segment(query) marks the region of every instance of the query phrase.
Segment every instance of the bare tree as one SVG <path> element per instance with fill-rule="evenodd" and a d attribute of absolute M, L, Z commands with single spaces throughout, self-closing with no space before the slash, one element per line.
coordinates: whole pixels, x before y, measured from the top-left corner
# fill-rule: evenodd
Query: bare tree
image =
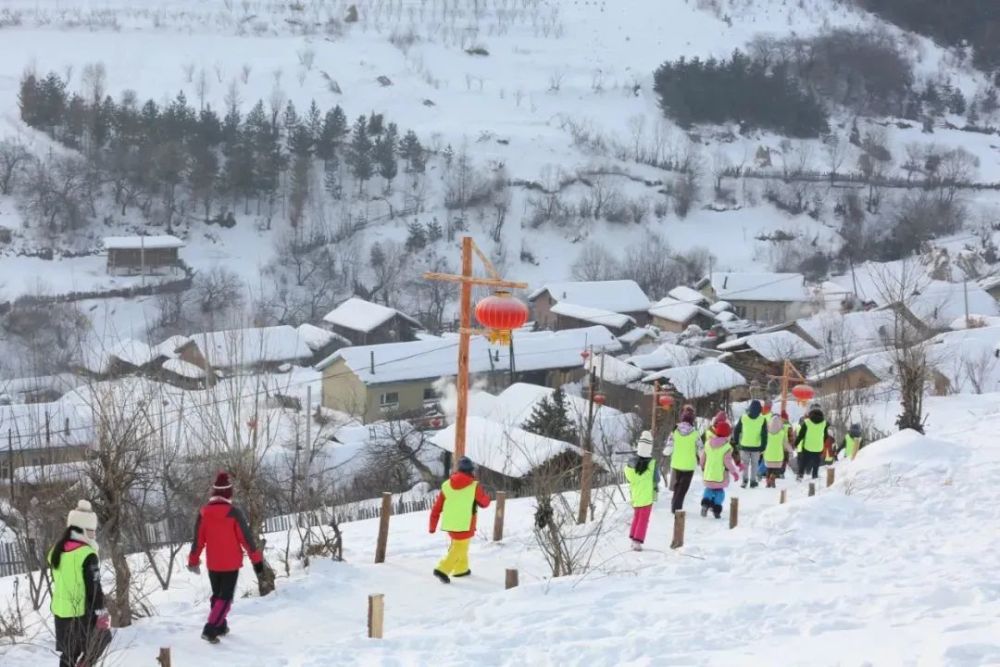
<path fill-rule="evenodd" d="M 584 244 L 571 268 L 573 278 L 577 280 L 590 281 L 609 280 L 621 275 L 622 269 L 618 262 L 606 247 L 607 246 L 589 240 Z"/>
<path fill-rule="evenodd" d="M 31 156 L 19 139 L 13 139 L 8 137 L 0 141 L 0 195 L 10 195 L 16 182 L 16 177 L 26 168 Z"/>

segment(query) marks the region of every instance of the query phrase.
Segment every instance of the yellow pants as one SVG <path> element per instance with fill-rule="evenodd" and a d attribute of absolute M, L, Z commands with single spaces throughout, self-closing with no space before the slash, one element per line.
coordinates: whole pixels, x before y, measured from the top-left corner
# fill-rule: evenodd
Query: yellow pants
<path fill-rule="evenodd" d="M 445 556 L 437 565 L 437 569 L 449 575 L 462 574 L 469 571 L 469 562 L 468 555 L 471 539 L 452 539 L 448 550 Z"/>

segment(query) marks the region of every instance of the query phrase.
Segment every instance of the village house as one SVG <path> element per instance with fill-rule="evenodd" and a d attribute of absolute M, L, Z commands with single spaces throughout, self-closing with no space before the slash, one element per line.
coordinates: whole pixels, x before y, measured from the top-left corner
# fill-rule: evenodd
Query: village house
<path fill-rule="evenodd" d="M 675 398 L 675 410 L 685 403 L 693 405 L 698 415 L 709 417 L 719 410 L 728 410 L 732 402 L 745 400 L 749 397 L 747 380 L 743 375 L 727 365 L 715 360 L 710 360 L 694 365 L 669 368 L 644 376 L 641 381 L 648 387 L 659 381 L 661 390 L 669 393 Z"/>
<path fill-rule="evenodd" d="M 978 280 L 978 286 L 989 294 L 995 299 L 1000 300 L 1000 275 L 994 275 Z"/>
<path fill-rule="evenodd" d="M 173 236 L 162 235 L 152 236 L 104 237 L 103 243 L 107 253 L 107 269 L 110 274 L 129 275 L 159 273 L 169 270 L 181 269 L 181 262 L 179 253 L 185 242 Z"/>
<path fill-rule="evenodd" d="M 158 348 L 154 348 L 140 341 L 126 338 L 107 343 L 97 343 L 83 351 L 78 367 L 82 374 L 95 378 L 111 378 L 144 371 L 152 371 L 166 359 L 167 355 Z"/>
<path fill-rule="evenodd" d="M 716 315 L 709 310 L 694 303 L 683 301 L 670 297 L 666 297 L 655 303 L 648 311 L 653 325 L 666 332 L 681 333 L 693 325 L 706 330 L 717 324 Z"/>
<path fill-rule="evenodd" d="M 421 324 L 413 318 L 395 309 L 353 297 L 348 299 L 324 316 L 323 321 L 333 332 L 355 345 L 368 345 L 412 341 L 416 339 L 415 333 L 422 328 Z"/>
<path fill-rule="evenodd" d="M 394 416 L 417 416 L 436 407 L 439 399 L 435 385 L 441 378 L 453 378 L 457 373 L 457 337 L 342 348 L 315 366 L 323 373 L 322 404 L 326 407 L 353 415 L 368 423 Z M 537 332 L 515 331 L 513 337 L 513 366 L 510 357 L 511 346 L 493 346 L 483 337 L 472 337 L 470 348 L 470 374 L 495 385 L 518 381 L 556 387 L 579 379 L 583 373 L 584 356 L 580 353 L 592 346 L 595 351 L 620 351 L 621 345 L 607 328 L 600 326 L 579 329 Z"/>
<path fill-rule="evenodd" d="M 8 484 L 18 468 L 46 466 L 87 460 L 90 453 L 94 435 L 91 412 L 65 399 L 51 403 L 17 404 L 0 407 L 0 480 Z"/>
<path fill-rule="evenodd" d="M 353 344 L 350 340 L 338 334 L 323 328 L 305 322 L 297 328 L 300 337 L 313 353 L 310 364 L 314 364 L 329 356 L 338 349 Z"/>
<path fill-rule="evenodd" d="M 710 277 L 702 279 L 696 286 L 701 293 L 713 302 L 725 301 L 732 305 L 734 311 L 740 318 L 771 325 L 806 316 L 814 312 L 811 293 L 806 286 L 804 275 L 797 273 L 713 273 Z"/>
<path fill-rule="evenodd" d="M 632 352 L 636 350 L 656 343 L 660 337 L 660 331 L 654 327 L 648 326 L 643 327 L 635 327 L 624 333 L 616 336 L 623 347 L 623 351 Z"/>
<path fill-rule="evenodd" d="M 807 380 L 819 397 L 843 396 L 843 403 L 853 403 L 863 400 L 861 394 L 873 393 L 881 385 L 885 396 L 889 394 L 895 381 L 895 359 L 892 351 L 882 350 L 874 352 L 863 353 L 808 376 Z M 950 389 L 948 377 L 932 366 L 929 370 L 929 385 L 934 395 L 946 395 Z"/>
<path fill-rule="evenodd" d="M 560 491 L 579 488 L 578 472 L 581 467 L 583 450 L 577 445 L 535 434 L 518 427 L 471 415 L 466 424 L 465 454 L 477 463 L 477 479 L 486 487 L 516 494 L 530 490 L 543 493 L 547 491 Z M 433 435 L 430 442 L 452 458 L 454 452 L 455 426 L 451 425 Z M 609 472 L 603 457 L 595 456 L 594 461 L 598 475 Z"/>
<path fill-rule="evenodd" d="M 604 326 L 617 336 L 622 336 L 637 327 L 635 319 L 627 315 L 601 309 L 589 307 L 567 302 L 560 302 L 553 305 L 550 309 L 550 315 L 555 317 L 555 325 L 551 328 L 558 331 L 596 325 Z"/>
<path fill-rule="evenodd" d="M 294 327 L 284 325 L 280 326 L 210 332 L 194 334 L 176 352 L 179 359 L 206 371 L 224 370 L 229 371 L 249 369 L 276 370 L 287 364 L 304 364 L 311 358 L 313 353 Z"/>
<path fill-rule="evenodd" d="M 717 349 L 725 353 L 718 359 L 737 369 L 750 380 L 765 386 L 771 378 L 782 374 L 785 360 L 792 361 L 804 374 L 810 362 L 820 357 L 822 351 L 789 331 L 773 331 L 775 332 L 753 334 L 749 336 L 720 344 Z"/>
<path fill-rule="evenodd" d="M 534 320 L 539 328 L 556 330 L 560 327 L 558 313 L 553 313 L 552 309 L 556 304 L 565 303 L 606 312 L 629 316 L 637 326 L 645 326 L 649 321 L 648 309 L 651 301 L 635 281 L 627 280 L 589 281 L 547 283 L 529 295 L 528 300 L 532 304 Z"/>

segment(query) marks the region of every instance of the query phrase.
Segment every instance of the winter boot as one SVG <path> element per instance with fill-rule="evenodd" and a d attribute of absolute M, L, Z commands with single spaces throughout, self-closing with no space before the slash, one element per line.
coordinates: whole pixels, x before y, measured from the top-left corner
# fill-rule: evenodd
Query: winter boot
<path fill-rule="evenodd" d="M 757 488 L 759 484 L 758 481 L 754 480 L 749 483 L 750 488 Z"/>
<path fill-rule="evenodd" d="M 208 632 L 203 632 L 201 636 L 202 639 L 212 644 L 219 644 L 220 642 L 218 637 Z"/>
<path fill-rule="evenodd" d="M 711 504 L 707 499 L 703 499 L 701 503 L 701 516 L 706 517 L 710 508 Z"/>
<path fill-rule="evenodd" d="M 722 513 L 722 506 L 720 505 L 714 505 L 713 508 L 713 514 L 716 519 L 721 519 Z"/>
<path fill-rule="evenodd" d="M 642 543 L 637 540 L 632 539 L 634 540 L 631 540 L 631 549 L 634 551 L 642 551 Z"/>
<path fill-rule="evenodd" d="M 440 570 L 436 569 L 433 572 L 434 576 L 439 579 L 442 583 L 446 584 L 450 584 L 450 578 L 447 574 Z"/>
<path fill-rule="evenodd" d="M 221 637 L 225 637 L 230 633 L 230 629 L 226 620 L 217 634 Z"/>
<path fill-rule="evenodd" d="M 462 573 L 455 574 L 451 575 L 453 578 L 470 576 L 471 574 L 471 569 L 469 569 Z"/>
<path fill-rule="evenodd" d="M 741 488 L 746 489 L 748 485 L 748 481 L 745 479 L 744 479 L 741 484 Z"/>

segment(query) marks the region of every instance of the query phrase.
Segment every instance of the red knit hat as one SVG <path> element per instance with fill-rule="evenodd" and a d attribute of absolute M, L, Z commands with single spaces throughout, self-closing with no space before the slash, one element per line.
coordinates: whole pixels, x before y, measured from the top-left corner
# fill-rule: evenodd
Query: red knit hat
<path fill-rule="evenodd" d="M 212 488 L 212 495 L 225 498 L 232 498 L 233 489 L 229 474 L 224 471 L 220 471 L 217 475 Z"/>
<path fill-rule="evenodd" d="M 723 422 L 727 422 L 728 421 L 726 413 L 723 411 L 719 411 L 713 419 L 713 426 Z"/>
<path fill-rule="evenodd" d="M 713 429 L 716 437 L 727 438 L 731 437 L 732 431 L 731 425 L 728 422 L 723 420 L 715 423 Z"/>

